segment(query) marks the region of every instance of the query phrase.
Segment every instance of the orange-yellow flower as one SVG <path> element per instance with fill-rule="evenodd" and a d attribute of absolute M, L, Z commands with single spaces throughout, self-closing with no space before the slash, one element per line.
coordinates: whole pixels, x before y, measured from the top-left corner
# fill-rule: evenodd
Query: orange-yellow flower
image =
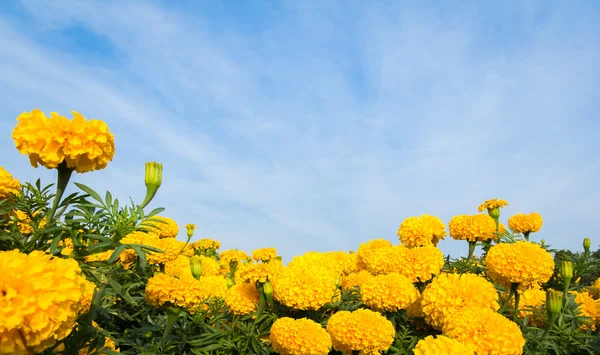
<path fill-rule="evenodd" d="M 11 197 L 20 193 L 20 182 L 1 166 L 0 167 L 0 200 L 2 200 Z"/>

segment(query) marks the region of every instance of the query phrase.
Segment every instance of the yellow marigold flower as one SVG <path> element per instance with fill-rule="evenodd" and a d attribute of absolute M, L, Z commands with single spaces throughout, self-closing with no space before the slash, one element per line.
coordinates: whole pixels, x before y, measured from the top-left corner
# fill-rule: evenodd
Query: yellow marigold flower
<path fill-rule="evenodd" d="M 53 112 L 49 120 L 40 110 L 36 109 L 31 112 L 24 112 L 16 118 L 18 122 L 13 131 L 12 135 L 17 149 L 23 154 L 28 154 L 32 166 L 37 168 L 39 164 L 49 169 L 55 168 L 64 161 L 68 167 L 80 173 L 104 169 L 114 156 L 114 137 L 105 122 L 98 120 L 88 120 L 79 113 L 72 110 L 74 118 L 70 120 Z"/>
<path fill-rule="evenodd" d="M 89 349 L 89 347 L 84 349 L 81 349 L 78 354 L 81 355 L 88 355 L 92 354 L 99 355 L 106 355 L 107 353 L 108 352 L 104 351 L 109 349 L 115 352 L 120 352 L 116 347 L 116 343 L 111 339 L 107 337 L 106 336 L 105 341 L 102 350 L 97 350 Z"/>
<path fill-rule="evenodd" d="M 227 281 L 220 276 L 207 276 L 197 280 L 192 277 L 182 277 L 180 278 L 162 273 L 158 273 L 149 279 L 146 288 L 145 296 L 148 303 L 157 308 L 169 303 L 187 310 L 192 313 L 207 302 L 212 298 L 224 298 L 227 292 Z"/>
<path fill-rule="evenodd" d="M 415 302 L 411 303 L 406 309 L 406 315 L 410 318 L 425 318 L 425 313 L 423 312 L 421 303 L 422 299 L 422 295 L 420 293 L 419 295 Z"/>
<path fill-rule="evenodd" d="M 188 246 L 184 248 L 185 243 L 172 238 L 165 238 L 161 239 L 157 234 L 151 233 L 147 233 L 136 231 L 124 237 L 120 242 L 122 244 L 140 244 L 156 248 L 162 250 L 162 253 L 156 252 L 147 252 L 146 256 L 149 264 L 163 264 L 176 259 L 180 254 L 191 256 L 192 250 Z M 124 263 L 134 262 L 137 255 L 133 249 L 125 249 L 121 255 L 121 261 Z"/>
<path fill-rule="evenodd" d="M 518 325 L 496 312 L 488 308 L 469 307 L 461 311 L 453 313 L 444 324 L 443 329 L 443 334 L 473 348 L 477 354 L 492 354 L 515 355 L 521 355 L 525 344 L 525 340 Z"/>
<path fill-rule="evenodd" d="M 39 224 L 33 222 L 29 216 L 24 212 L 20 210 L 14 210 L 11 215 L 18 220 L 17 225 L 18 229 L 20 233 L 25 235 L 29 235 L 33 233 L 34 227 L 38 228 L 44 228 L 46 221 L 45 217 L 40 220 Z M 34 217 L 40 214 L 36 210 L 33 214 Z M 11 224 L 13 223 L 11 220 Z"/>
<path fill-rule="evenodd" d="M 346 275 L 341 278 L 341 286 L 343 290 L 349 290 L 355 287 L 362 287 L 363 283 L 367 280 L 373 277 L 367 270 L 362 270 L 358 272 Z"/>
<path fill-rule="evenodd" d="M 6 199 L 16 195 L 20 194 L 20 182 L 1 166 L 0 167 L 0 200 Z"/>
<path fill-rule="evenodd" d="M 395 273 L 390 273 L 385 275 L 378 275 L 366 280 L 363 284 L 360 291 L 363 302 L 367 307 L 383 312 L 395 312 L 406 308 L 411 304 L 415 302 L 419 296 L 419 292 L 410 280 L 405 276 Z"/>
<path fill-rule="evenodd" d="M 443 335 L 439 335 L 435 338 L 431 335 L 418 342 L 413 351 L 415 355 L 474 355 L 473 349 L 456 340 Z"/>
<path fill-rule="evenodd" d="M 541 325 L 544 321 L 544 319 L 532 319 L 533 315 L 531 307 L 536 308 L 544 305 L 546 301 L 546 292 L 537 286 L 533 288 L 524 289 L 523 291 L 519 291 L 520 297 L 518 313 L 518 317 L 522 319 L 526 318 L 530 318 L 530 321 L 534 324 Z M 510 301 L 510 306 L 514 308 L 515 300 L 513 296 Z M 507 292 L 501 296 L 504 299 L 509 296 Z"/>
<path fill-rule="evenodd" d="M 370 255 L 377 249 L 390 247 L 392 246 L 391 242 L 385 239 L 380 238 L 372 240 L 366 243 L 361 243 L 356 253 L 358 259 L 357 262 L 357 271 L 363 270 L 367 270 L 365 261 L 367 261 L 370 259 Z"/>
<path fill-rule="evenodd" d="M 256 311 L 259 301 L 259 295 L 255 284 L 243 283 L 234 285 L 228 290 L 225 299 L 225 303 L 227 307 L 233 314 L 242 316 L 250 314 Z"/>
<path fill-rule="evenodd" d="M 275 259 L 277 256 L 276 248 L 260 248 L 262 249 L 257 249 L 252 252 L 252 259 L 257 262 L 259 261 L 266 262 L 270 261 L 271 259 Z"/>
<path fill-rule="evenodd" d="M 380 352 L 389 349 L 393 342 L 395 334 L 395 330 L 391 322 L 379 313 L 368 309 L 359 309 L 353 312 L 345 311 L 341 311 L 332 315 L 328 321 L 327 327 L 327 331 L 331 337 L 334 349 L 346 353 L 350 353 L 353 351 L 358 351 L 362 354 L 380 354 Z"/>
<path fill-rule="evenodd" d="M 498 199 L 490 199 L 492 200 L 487 200 L 478 207 L 478 211 L 481 212 L 492 209 L 501 208 L 508 206 L 508 202 L 506 200 Z"/>
<path fill-rule="evenodd" d="M 169 261 L 165 263 L 165 273 L 173 276 L 182 277 L 187 277 L 192 276 L 190 264 L 190 257 L 185 255 L 179 255 L 176 259 Z M 202 264 L 202 277 L 207 276 L 216 276 L 220 274 L 220 266 L 217 261 L 211 258 L 204 256 L 195 256 L 200 259 Z"/>
<path fill-rule="evenodd" d="M 396 245 L 394 246 L 387 246 L 369 250 L 368 255 L 363 255 L 359 254 L 359 262 L 363 265 L 360 269 L 366 270 L 375 275 L 385 274 L 393 272 L 403 273 L 405 272 L 409 274 L 412 279 L 412 269 L 406 269 L 410 267 L 406 263 L 407 259 L 406 255 L 408 254 L 410 249 L 407 248 L 402 245 Z"/>
<path fill-rule="evenodd" d="M 176 238 L 179 232 L 179 227 L 177 223 L 172 219 L 167 217 L 159 216 L 153 216 L 149 220 L 142 223 L 142 227 L 147 228 L 150 233 L 154 233 L 161 238 Z"/>
<path fill-rule="evenodd" d="M 221 274 L 228 274 L 230 270 L 230 264 L 235 262 L 242 263 L 251 261 L 251 257 L 244 252 L 237 249 L 233 249 L 229 250 L 226 250 L 220 253 L 219 258 L 219 262 L 221 266 Z"/>
<path fill-rule="evenodd" d="M 268 263 L 251 263 L 239 265 L 235 274 L 235 283 L 243 283 L 245 282 L 254 283 L 258 281 L 265 283 L 268 279 L 272 281 L 279 275 L 280 275 L 284 268 L 280 260 L 275 259 Z"/>
<path fill-rule="evenodd" d="M 276 320 L 271 327 L 269 339 L 274 349 L 278 354 L 287 355 L 324 355 L 329 354 L 332 344 L 331 338 L 325 329 L 318 323 L 307 318 L 295 319 L 287 317 L 283 317 Z"/>
<path fill-rule="evenodd" d="M 327 303 L 332 302 L 337 289 L 335 276 L 329 270 L 318 265 L 304 265 L 301 267 L 287 267 L 281 271 L 273 281 L 273 298 L 279 302 L 291 308 L 302 310 L 317 310 Z"/>
<path fill-rule="evenodd" d="M 221 245 L 219 241 L 213 240 L 208 238 L 204 238 L 191 243 L 190 242 L 190 246 L 195 250 L 203 251 L 211 249 L 214 249 L 215 251 L 219 249 Z"/>
<path fill-rule="evenodd" d="M 475 215 L 459 215 L 452 218 L 449 223 L 450 236 L 456 240 L 465 240 L 470 242 L 494 240 L 497 239 L 496 230 L 496 225 L 494 219 L 488 215 L 484 214 L 477 214 Z"/>
<path fill-rule="evenodd" d="M 408 248 L 413 248 L 423 246 L 436 246 L 441 238 L 442 240 L 446 234 L 446 227 L 442 221 L 442 220 L 437 217 L 425 214 L 419 217 L 416 216 L 405 219 L 401 224 L 398 230 L 397 234 L 400 238 L 400 242 Z"/>
<path fill-rule="evenodd" d="M 85 313 L 89 312 L 94 293 L 97 287 L 93 282 L 84 279 L 82 286 L 82 297 L 80 301 L 80 306 L 79 313 Z"/>
<path fill-rule="evenodd" d="M 27 354 L 40 352 L 67 336 L 71 332 L 82 306 L 81 301 L 85 302 L 86 281 L 77 262 L 72 259 L 55 258 L 41 251 L 34 251 L 29 254 L 22 253 L 17 250 L 10 251 L 0 251 L 0 318 L 0 354 Z"/>
<path fill-rule="evenodd" d="M 323 270 L 328 270 L 335 277 L 339 277 L 343 275 L 346 275 L 356 270 L 357 258 L 356 254 L 351 254 L 341 251 L 334 252 L 308 252 L 300 256 L 296 256 L 288 263 L 288 267 L 302 267 L 302 265 L 318 265 Z"/>
<path fill-rule="evenodd" d="M 104 261 L 108 261 L 110 257 L 114 251 L 114 249 L 86 256 L 86 262 Z"/>
<path fill-rule="evenodd" d="M 583 292 L 571 291 L 570 294 L 576 296 L 574 302 L 580 305 L 578 315 L 588 317 L 590 318 L 579 328 L 583 331 L 587 331 L 589 329 L 596 330 L 596 323 L 600 322 L 600 310 L 599 308 L 600 302 L 593 299 L 589 292 Z"/>
<path fill-rule="evenodd" d="M 486 257 L 487 272 L 490 278 L 496 282 L 505 285 L 509 285 L 512 283 L 518 283 L 523 285 L 532 286 L 543 283 L 549 280 L 553 273 L 554 269 L 554 262 L 551 254 L 539 246 L 538 244 L 525 241 L 519 241 L 515 243 L 505 243 L 497 244 L 491 247 Z"/>
<path fill-rule="evenodd" d="M 594 299 L 600 299 L 600 276 L 588 289 L 587 291 L 591 294 Z"/>
<path fill-rule="evenodd" d="M 522 214 L 520 213 L 510 217 L 508 220 L 508 224 L 511 229 L 516 233 L 528 234 L 530 233 L 539 231 L 541 229 L 543 222 L 541 215 L 534 212 L 529 214 Z"/>
<path fill-rule="evenodd" d="M 403 256 L 403 265 L 406 265 L 398 272 L 408 277 L 413 282 L 425 282 L 429 280 L 440 273 L 444 265 L 444 256 L 441 250 L 434 246 L 425 246 L 407 250 L 407 251 Z"/>
<path fill-rule="evenodd" d="M 475 274 L 451 274 L 443 273 L 433 279 L 422 294 L 421 304 L 422 310 L 425 315 L 426 322 L 436 329 L 441 329 L 448 317 L 455 312 L 467 307 L 476 307 L 482 309 L 490 309 L 494 311 L 499 310 L 498 295 L 494 285 L 483 277 Z"/>

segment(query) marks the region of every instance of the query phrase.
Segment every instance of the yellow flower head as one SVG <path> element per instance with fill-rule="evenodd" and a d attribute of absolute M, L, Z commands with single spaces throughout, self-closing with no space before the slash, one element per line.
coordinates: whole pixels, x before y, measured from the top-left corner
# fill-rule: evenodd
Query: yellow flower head
<path fill-rule="evenodd" d="M 539 246 L 538 244 L 525 241 L 519 241 L 515 243 L 503 243 L 497 244 L 491 247 L 486 257 L 487 271 L 490 278 L 496 282 L 505 285 L 509 285 L 512 283 L 518 283 L 527 287 L 531 287 L 548 281 L 552 275 L 554 270 L 554 262 L 551 254 Z"/>
<path fill-rule="evenodd" d="M 20 182 L 1 166 L 0 167 L 0 201 L 11 197 L 20 193 Z"/>
<path fill-rule="evenodd" d="M 369 260 L 372 254 L 376 249 L 383 248 L 391 247 L 392 245 L 390 241 L 385 239 L 380 238 L 372 240 L 366 243 L 361 243 L 357 251 L 357 270 L 367 270 L 365 262 Z"/>
<path fill-rule="evenodd" d="M 227 307 L 233 314 L 242 316 L 247 315 L 256 311 L 259 301 L 259 295 L 257 290 L 255 284 L 245 283 L 233 285 L 228 291 L 225 298 L 225 303 Z"/>
<path fill-rule="evenodd" d="M 422 294 L 421 304 L 422 310 L 425 315 L 426 322 L 436 329 L 441 329 L 448 318 L 454 313 L 466 307 L 475 307 L 481 309 L 490 309 L 494 311 L 499 310 L 498 295 L 493 284 L 481 276 L 473 274 L 451 274 L 443 273 L 433 279 Z"/>
<path fill-rule="evenodd" d="M 252 252 L 252 259 L 257 262 L 260 261 L 264 262 L 268 262 L 272 259 L 275 259 L 277 256 L 276 248 L 260 248 L 262 249 L 257 249 Z"/>
<path fill-rule="evenodd" d="M 474 355 L 473 349 L 456 340 L 443 335 L 439 335 L 435 338 L 431 335 L 418 342 L 413 351 L 415 355 Z"/>
<path fill-rule="evenodd" d="M 589 318 L 581 325 L 580 330 L 585 331 L 589 329 L 596 330 L 596 324 L 600 322 L 600 301 L 594 300 L 592 296 L 587 292 L 583 292 L 571 291 L 570 294 L 575 296 L 575 302 L 580 306 L 578 314 L 580 316 L 584 316 Z"/>
<path fill-rule="evenodd" d="M 190 245 L 194 250 L 199 251 L 206 251 L 212 249 L 216 251 L 220 248 L 221 245 L 219 241 L 210 239 L 208 238 L 203 238 L 191 243 L 190 244 Z"/>
<path fill-rule="evenodd" d="M 413 284 L 411 280 L 404 276 L 397 273 L 392 273 L 384 275 L 378 275 L 366 280 L 363 284 L 360 291 L 363 302 L 367 307 L 383 312 L 395 312 L 406 308 L 411 304 L 415 302 L 419 296 L 419 292 Z"/>
<path fill-rule="evenodd" d="M 159 249 L 164 252 L 147 252 L 146 255 L 148 263 L 153 264 L 165 264 L 176 259 L 180 254 L 191 256 L 192 251 L 189 245 L 184 248 L 185 243 L 172 238 L 165 238 L 161 239 L 156 233 L 147 233 L 136 231 L 124 237 L 120 242 L 122 244 L 140 244 Z M 135 261 L 137 255 L 133 249 L 127 249 L 122 252 L 120 258 L 122 263 L 126 264 Z"/>
<path fill-rule="evenodd" d="M 30 217 L 24 212 L 20 210 L 15 210 L 12 212 L 12 216 L 17 218 L 18 222 L 17 221 L 17 226 L 20 233 L 25 235 L 29 235 L 33 233 L 34 227 L 40 229 L 44 227 L 46 223 L 46 219 L 44 216 L 40 221 L 39 218 L 37 223 L 32 221 Z M 34 212 L 33 215 L 34 217 L 39 215 L 39 212 Z"/>
<path fill-rule="evenodd" d="M 470 242 L 494 240 L 497 239 L 496 226 L 494 219 L 488 215 L 484 214 L 479 214 L 475 215 L 459 215 L 452 218 L 449 223 L 450 236 L 456 240 L 465 240 Z"/>
<path fill-rule="evenodd" d="M 544 305 L 546 301 L 546 292 L 536 285 L 536 287 L 531 288 L 527 288 L 522 291 L 519 291 L 520 297 L 518 313 L 518 317 L 522 319 L 526 318 L 530 318 L 530 323 L 540 326 L 545 322 L 545 317 L 535 318 L 534 320 L 535 315 L 532 311 L 532 307 L 536 308 L 540 307 Z M 510 301 L 510 305 L 513 309 L 515 301 L 513 296 Z M 508 297 L 508 293 L 504 293 L 502 297 L 504 301 Z"/>
<path fill-rule="evenodd" d="M 71 331 L 79 314 L 86 305 L 88 294 L 86 281 L 77 262 L 72 259 L 55 258 L 41 251 L 34 251 L 29 254 L 22 253 L 17 250 L 10 251 L 0 251 L 0 319 L 0 354 L 27 354 L 40 352 L 67 336 Z"/>
<path fill-rule="evenodd" d="M 364 283 L 369 279 L 374 276 L 364 269 L 358 272 L 346 275 L 341 278 L 341 285 L 343 290 L 349 290 L 355 287 L 361 288 Z"/>
<path fill-rule="evenodd" d="M 242 283 L 246 282 L 253 283 L 259 281 L 264 283 L 268 280 L 273 281 L 277 276 L 281 274 L 284 268 L 280 260 L 275 259 L 268 263 L 251 263 L 238 265 L 235 275 L 235 283 Z"/>
<path fill-rule="evenodd" d="M 145 295 L 147 302 L 157 308 L 165 305 L 170 304 L 186 309 L 192 313 L 213 298 L 224 298 L 227 292 L 227 280 L 220 276 L 207 276 L 197 280 L 192 277 L 184 277 L 180 278 L 162 273 L 158 273 L 149 279 L 146 286 Z"/>
<path fill-rule="evenodd" d="M 402 273 L 408 273 L 408 276 L 412 278 L 412 270 L 406 263 L 407 258 L 406 257 L 410 250 L 402 245 L 391 246 L 391 245 L 368 250 L 368 253 L 362 253 L 360 248 L 358 253 L 359 262 L 362 266 L 360 269 L 366 270 L 375 275 L 385 274 L 393 272 Z"/>
<path fill-rule="evenodd" d="M 408 248 L 413 248 L 423 246 L 436 246 L 441 238 L 442 240 L 446 234 L 446 227 L 442 221 L 442 220 L 437 217 L 425 214 L 419 217 L 409 217 L 403 221 L 398 230 L 397 234 L 400 238 L 400 241 Z"/>
<path fill-rule="evenodd" d="M 482 212 L 486 210 L 490 210 L 500 208 L 504 208 L 502 207 L 508 206 L 508 202 L 506 200 L 498 199 L 490 199 L 492 200 L 487 200 L 478 207 L 478 212 Z"/>
<path fill-rule="evenodd" d="M 289 266 L 282 270 L 273 282 L 273 298 L 286 306 L 300 310 L 317 310 L 327 303 L 332 302 L 337 290 L 335 276 L 329 270 L 318 265 L 304 265 L 300 266 Z"/>
<path fill-rule="evenodd" d="M 185 255 L 179 255 L 176 259 L 169 261 L 165 263 L 165 273 L 173 276 L 182 277 L 188 277 L 192 276 L 190 264 L 190 257 Z M 200 259 L 202 264 L 202 277 L 207 276 L 215 276 L 219 275 L 220 271 L 220 266 L 217 261 L 211 258 L 204 256 L 195 256 Z"/>
<path fill-rule="evenodd" d="M 18 150 L 23 154 L 27 154 L 33 167 L 37 168 L 39 164 L 49 169 L 55 168 L 64 161 L 68 168 L 72 168 L 81 173 L 104 169 L 114 156 L 114 137 L 105 122 L 98 120 L 88 120 L 79 113 L 72 111 L 74 118 L 70 120 L 52 111 L 51 118 L 47 118 L 40 110 L 36 109 L 30 112 L 24 112 L 16 118 L 18 122 L 13 131 L 12 137 Z"/>
<path fill-rule="evenodd" d="M 520 213 L 510 217 L 508 220 L 509 229 L 510 227 L 514 232 L 518 234 L 523 233 L 530 233 L 539 231 L 541 229 L 543 222 L 541 215 L 535 212 L 528 214 L 522 214 Z"/>
<path fill-rule="evenodd" d="M 307 318 L 295 319 L 287 317 L 283 317 L 276 320 L 271 327 L 269 339 L 274 349 L 278 354 L 287 355 L 324 355 L 329 354 L 332 343 L 330 336 L 320 324 Z"/>
<path fill-rule="evenodd" d="M 148 231 L 157 235 L 161 238 L 176 238 L 179 232 L 179 227 L 177 223 L 172 219 L 167 217 L 159 216 L 154 216 L 147 221 L 142 224 L 142 227 L 147 227 Z"/>
<path fill-rule="evenodd" d="M 391 322 L 379 313 L 368 309 L 359 309 L 353 312 L 345 311 L 340 311 L 332 315 L 328 321 L 327 327 L 327 331 L 331 337 L 333 346 L 336 350 L 347 353 L 354 351 L 358 351 L 362 354 L 380 354 L 380 352 L 389 349 L 393 342 L 395 334 L 395 330 Z"/>
<path fill-rule="evenodd" d="M 403 257 L 402 265 L 404 266 L 399 273 L 405 275 L 413 282 L 425 282 L 438 275 L 441 271 L 444 265 L 444 257 L 441 250 L 434 246 L 425 246 L 407 250 Z"/>
<path fill-rule="evenodd" d="M 525 344 L 525 340 L 518 325 L 500 314 L 488 308 L 469 307 L 461 311 L 453 313 L 444 324 L 443 329 L 443 334 L 473 348 L 477 354 L 497 354 L 500 349 L 502 354 L 511 355 L 521 355 Z"/>

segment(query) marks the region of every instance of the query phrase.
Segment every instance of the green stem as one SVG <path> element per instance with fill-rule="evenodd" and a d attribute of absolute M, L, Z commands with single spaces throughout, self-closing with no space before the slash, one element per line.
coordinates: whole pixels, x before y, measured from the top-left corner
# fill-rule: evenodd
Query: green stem
<path fill-rule="evenodd" d="M 260 317 L 264 311 L 266 306 L 266 296 L 265 298 L 263 283 L 262 283 L 258 281 L 256 283 L 257 290 L 259 294 L 259 303 L 255 320 L 258 321 Z"/>
<path fill-rule="evenodd" d="M 148 188 L 147 191 L 145 198 L 139 207 L 144 208 L 152 201 L 158 190 L 158 188 Z"/>
<path fill-rule="evenodd" d="M 178 308 L 172 306 L 167 308 L 167 322 L 163 336 L 160 343 L 164 343 L 174 324 L 177 319 L 178 316 L 180 311 Z"/>
<path fill-rule="evenodd" d="M 519 304 L 520 298 L 520 294 L 517 289 L 517 291 L 515 293 L 515 298 L 514 315 L 515 322 L 518 316 Z"/>
<path fill-rule="evenodd" d="M 540 340 L 543 340 L 546 336 L 553 326 L 558 316 L 558 314 L 556 313 L 551 313 L 550 316 L 548 324 Z"/>
<path fill-rule="evenodd" d="M 565 279 L 564 282 L 563 293 L 563 297 L 562 301 L 563 307 L 567 304 L 566 303 L 568 296 L 568 292 L 570 284 L 571 279 Z"/>
<path fill-rule="evenodd" d="M 502 307 L 502 310 L 505 310 L 513 296 L 514 295 L 516 294 L 519 284 L 520 283 L 512 283 L 508 298 L 506 300 Z"/>
<path fill-rule="evenodd" d="M 67 167 L 66 160 L 57 166 L 58 175 L 56 189 L 56 193 L 50 213 L 47 219 L 48 224 L 52 223 L 57 209 L 61 199 L 67 186 L 71 176 L 74 169 Z"/>
<path fill-rule="evenodd" d="M 467 259 L 469 259 L 470 260 L 474 252 L 476 246 L 476 242 L 472 241 L 469 241 L 469 249 Z"/>
<path fill-rule="evenodd" d="M 526 240 L 529 241 L 529 236 L 530 232 L 525 232 L 523 233 Z"/>

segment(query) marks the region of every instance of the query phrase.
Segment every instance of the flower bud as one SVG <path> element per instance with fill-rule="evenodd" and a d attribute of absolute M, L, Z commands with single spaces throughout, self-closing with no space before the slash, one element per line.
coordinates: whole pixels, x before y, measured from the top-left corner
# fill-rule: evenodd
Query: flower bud
<path fill-rule="evenodd" d="M 500 216 L 500 209 L 497 207 L 493 208 L 488 208 L 488 212 L 489 216 L 493 218 L 494 220 L 498 220 L 498 219 Z"/>
<path fill-rule="evenodd" d="M 589 253 L 591 245 L 591 240 L 588 238 L 584 238 L 583 242 L 583 246 L 586 254 Z"/>
<path fill-rule="evenodd" d="M 572 262 L 568 261 L 562 261 L 561 264 L 561 275 L 565 283 L 569 283 L 573 277 L 573 269 Z"/>
<path fill-rule="evenodd" d="M 273 303 L 272 292 L 273 294 L 273 287 L 270 281 L 267 280 L 264 284 L 263 287 L 263 291 L 268 304 L 272 305 Z"/>
<path fill-rule="evenodd" d="M 546 310 L 550 319 L 552 315 L 555 315 L 559 313 L 561 309 L 562 303 L 562 298 L 563 296 L 561 292 L 552 289 L 548 289 L 546 293 Z"/>
<path fill-rule="evenodd" d="M 227 281 L 227 287 L 228 289 L 232 287 L 235 283 L 233 278 L 228 278 Z"/>
<path fill-rule="evenodd" d="M 190 259 L 190 264 L 191 272 L 193 276 L 196 280 L 199 280 L 202 274 L 202 260 L 199 256 L 195 255 Z"/>
<path fill-rule="evenodd" d="M 146 196 L 143 202 L 140 206 L 143 208 L 152 200 L 156 193 L 162 182 L 162 165 L 155 162 L 147 162 L 145 166 L 145 183 L 147 190 Z"/>
<path fill-rule="evenodd" d="M 191 238 L 193 236 L 194 230 L 197 227 L 193 224 L 188 224 L 184 226 L 187 230 L 187 234 L 188 238 Z"/>

